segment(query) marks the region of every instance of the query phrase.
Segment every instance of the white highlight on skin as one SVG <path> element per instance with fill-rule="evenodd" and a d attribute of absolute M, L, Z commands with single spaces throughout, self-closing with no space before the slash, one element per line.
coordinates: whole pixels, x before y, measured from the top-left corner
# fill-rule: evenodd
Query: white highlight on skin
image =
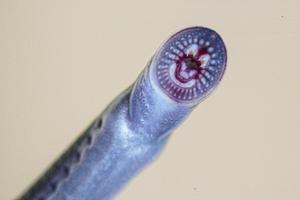
<path fill-rule="evenodd" d="M 201 61 L 201 66 L 199 67 L 203 68 L 206 68 L 207 67 L 209 62 L 211 58 L 209 54 L 205 54 L 201 56 L 200 55 L 199 61 Z"/>
<path fill-rule="evenodd" d="M 209 53 L 213 52 L 214 48 L 213 50 L 213 47 L 209 47 L 208 50 Z"/>
<path fill-rule="evenodd" d="M 216 52 L 215 54 L 214 52 L 212 55 L 212 58 L 216 58 L 217 56 Z"/>
<path fill-rule="evenodd" d="M 205 44 L 204 43 L 204 40 L 202 38 L 199 43 L 201 45 Z"/>
<path fill-rule="evenodd" d="M 216 62 L 215 60 L 211 60 L 211 62 L 209 62 L 213 65 L 217 63 Z"/>
<path fill-rule="evenodd" d="M 158 68 L 161 69 L 167 69 L 169 67 L 166 65 L 159 65 Z"/>
<path fill-rule="evenodd" d="M 191 55 L 196 56 L 197 53 L 199 48 L 197 44 L 193 44 L 191 45 L 185 50 L 185 54 L 187 55 Z"/>

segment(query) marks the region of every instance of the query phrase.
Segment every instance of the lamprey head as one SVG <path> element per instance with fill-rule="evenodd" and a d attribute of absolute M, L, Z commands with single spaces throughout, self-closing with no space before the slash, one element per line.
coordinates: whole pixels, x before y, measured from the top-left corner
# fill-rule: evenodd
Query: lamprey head
<path fill-rule="evenodd" d="M 227 57 L 225 45 L 220 35 L 211 29 L 202 27 L 191 27 L 178 32 L 169 38 L 154 55 L 151 65 L 151 77 L 160 90 L 166 95 L 173 100 L 180 103 L 195 104 L 199 103 L 202 100 L 218 85 L 225 71 Z"/>

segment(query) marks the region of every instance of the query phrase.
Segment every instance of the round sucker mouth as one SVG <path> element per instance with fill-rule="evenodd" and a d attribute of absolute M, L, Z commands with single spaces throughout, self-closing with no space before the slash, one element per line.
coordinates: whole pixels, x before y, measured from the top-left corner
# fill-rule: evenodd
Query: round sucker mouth
<path fill-rule="evenodd" d="M 199 101 L 210 93 L 210 92 L 220 81 L 225 71 L 227 58 L 225 45 L 221 37 L 214 31 L 210 29 L 202 27 L 191 27 L 183 30 L 173 35 L 170 39 L 165 42 L 154 58 L 155 67 L 154 71 L 157 82 L 159 86 L 169 97 L 178 102 L 190 102 Z"/>

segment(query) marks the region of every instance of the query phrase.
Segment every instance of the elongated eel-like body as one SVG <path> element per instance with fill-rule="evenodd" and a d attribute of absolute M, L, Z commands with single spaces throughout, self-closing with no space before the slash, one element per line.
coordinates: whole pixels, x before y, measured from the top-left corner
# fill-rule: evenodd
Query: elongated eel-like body
<path fill-rule="evenodd" d="M 185 118 L 193 109 L 200 102 L 218 85 L 225 71 L 227 57 L 225 46 L 220 36 L 213 30 L 202 27 L 192 27 L 183 30 L 173 35 L 160 47 L 135 83 L 116 98 L 77 140 L 45 174 L 40 180 L 18 199 L 23 200 L 105 200 L 112 199 L 117 192 L 148 163 L 156 157 L 165 145 L 171 133 Z"/>

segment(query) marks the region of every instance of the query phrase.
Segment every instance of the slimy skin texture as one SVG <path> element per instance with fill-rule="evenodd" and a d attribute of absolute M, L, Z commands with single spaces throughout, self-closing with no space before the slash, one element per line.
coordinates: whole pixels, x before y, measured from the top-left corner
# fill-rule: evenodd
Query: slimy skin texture
<path fill-rule="evenodd" d="M 226 49 L 221 37 L 213 30 L 202 27 L 192 27 L 183 30 L 173 35 L 160 47 L 144 70 L 139 76 L 136 82 L 117 97 L 77 140 L 49 169 L 19 200 L 111 200 L 119 190 L 146 165 L 155 159 L 164 147 L 171 133 L 187 116 L 219 83 L 224 73 L 226 64 Z"/>

